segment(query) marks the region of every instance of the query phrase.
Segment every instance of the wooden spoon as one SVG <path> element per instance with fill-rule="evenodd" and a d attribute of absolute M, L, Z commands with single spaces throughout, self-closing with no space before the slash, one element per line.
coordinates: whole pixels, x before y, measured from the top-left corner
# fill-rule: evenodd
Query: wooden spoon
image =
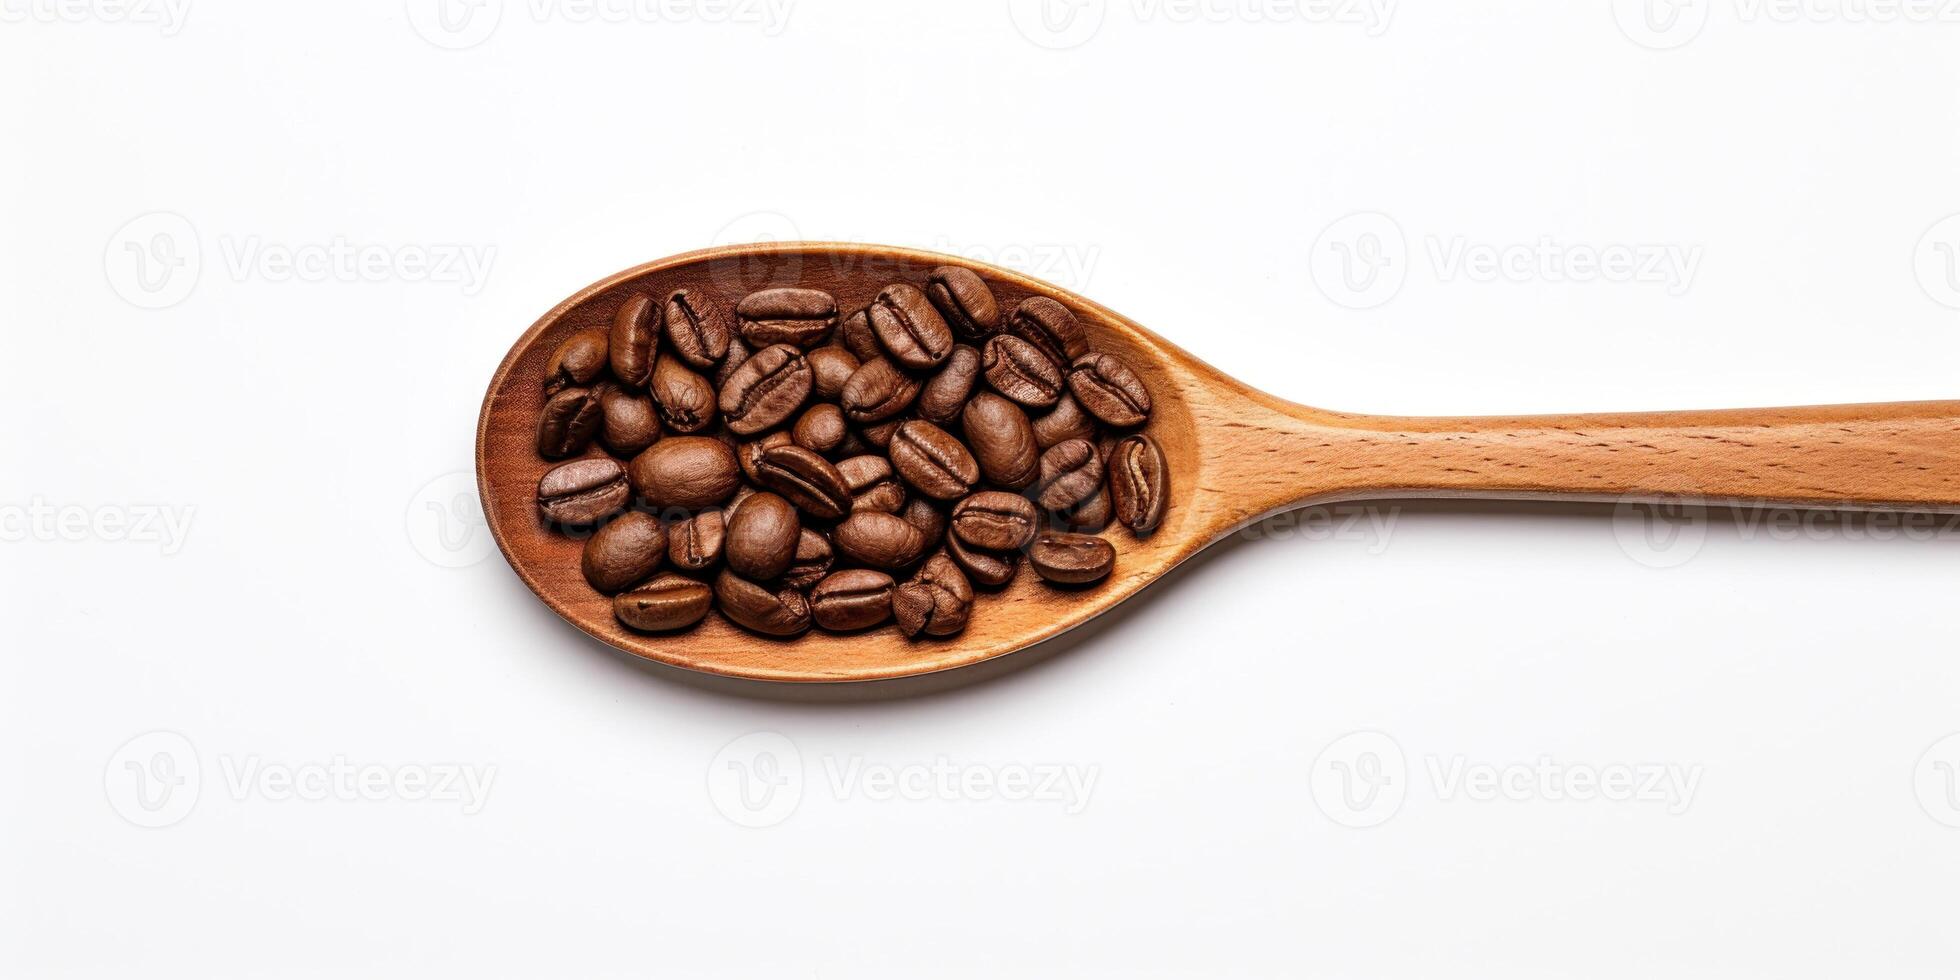
<path fill-rule="evenodd" d="M 516 342 L 491 381 L 478 422 L 477 467 L 483 506 L 496 542 L 524 582 L 557 613 L 587 633 L 637 656 L 720 675 L 794 682 L 864 681 L 941 671 L 997 657 L 1059 635 L 1129 599 L 1184 560 L 1234 530 L 1272 513 L 1309 504 L 1373 498 L 1475 497 L 1601 500 L 1664 497 L 1832 508 L 1960 509 L 1960 401 L 1741 410 L 1474 418 L 1408 418 L 1337 413 L 1291 403 L 1248 388 L 1140 326 L 1089 300 L 1012 271 L 947 255 L 883 246 L 822 243 L 764 243 L 690 252 L 626 270 L 580 291 L 547 313 Z M 698 629 L 675 635 L 638 635 L 615 622 L 609 599 L 593 591 L 580 576 L 581 541 L 544 528 L 534 506 L 537 480 L 550 465 L 533 448 L 544 364 L 558 344 L 575 329 L 609 326 L 616 308 L 632 293 L 706 288 L 733 301 L 753 289 L 800 283 L 832 292 L 844 311 L 862 307 L 891 281 L 922 282 L 928 268 L 947 264 L 968 266 L 989 282 L 1006 310 L 1035 293 L 1052 297 L 1072 309 L 1091 331 L 1092 345 L 1126 359 L 1151 387 L 1155 406 L 1148 430 L 1166 454 L 1172 476 L 1169 510 L 1161 528 L 1141 541 L 1117 525 L 1105 533 L 1118 547 L 1117 570 L 1108 580 L 1082 591 L 1053 591 L 1024 570 L 1004 592 L 981 596 L 966 631 L 951 638 L 907 640 L 890 627 L 859 635 L 809 634 L 791 641 L 759 637 L 711 615 Z"/>

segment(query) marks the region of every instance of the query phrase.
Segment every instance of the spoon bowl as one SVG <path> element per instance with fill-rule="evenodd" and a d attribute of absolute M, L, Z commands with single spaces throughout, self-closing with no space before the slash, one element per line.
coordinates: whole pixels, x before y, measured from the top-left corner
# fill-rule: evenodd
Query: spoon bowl
<path fill-rule="evenodd" d="M 512 347 L 490 382 L 479 419 L 476 460 L 480 495 L 492 536 L 518 575 L 551 609 L 584 632 L 636 656 L 718 675 L 787 682 L 871 681 L 949 670 L 1017 651 L 1071 630 L 1136 595 L 1175 566 L 1238 528 L 1283 509 L 1340 499 L 1459 496 L 1596 500 L 1671 499 L 1695 503 L 1721 500 L 1808 507 L 1960 509 L 1960 402 L 1929 402 L 1783 409 L 1477 418 L 1403 418 L 1330 412 L 1280 400 L 1235 381 L 1141 326 L 1081 296 L 1013 271 L 949 255 L 878 245 L 796 242 L 730 246 L 676 255 L 614 274 L 569 297 L 538 320 Z M 538 478 L 558 461 L 540 459 L 534 445 L 545 364 L 558 344 L 576 330 L 607 327 L 628 295 L 703 288 L 732 301 L 753 290 L 792 284 L 824 289 L 847 311 L 861 308 L 892 281 L 922 282 L 928 269 L 943 265 L 967 266 L 987 282 L 1006 311 L 1033 294 L 1051 297 L 1071 309 L 1087 328 L 1092 347 L 1126 360 L 1149 387 L 1154 405 L 1146 432 L 1162 447 L 1170 476 L 1169 504 L 1161 527 L 1141 539 L 1116 524 L 1103 533 L 1117 548 L 1116 569 L 1101 583 L 1062 591 L 1043 584 L 1025 567 L 1002 591 L 983 593 L 964 632 L 951 637 L 907 639 L 889 625 L 866 633 L 774 639 L 747 632 L 712 614 L 693 630 L 669 635 L 636 634 L 615 621 L 610 598 L 589 588 L 579 570 L 583 539 L 546 528 L 534 504 Z"/>

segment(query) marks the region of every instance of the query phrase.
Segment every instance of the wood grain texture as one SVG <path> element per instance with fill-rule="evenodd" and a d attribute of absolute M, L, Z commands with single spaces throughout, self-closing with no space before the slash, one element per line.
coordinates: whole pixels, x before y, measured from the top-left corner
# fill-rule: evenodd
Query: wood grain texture
<path fill-rule="evenodd" d="M 587 633 L 638 656 L 716 674 L 782 681 L 836 682 L 890 678 L 960 667 L 1018 650 L 1067 631 L 1140 591 L 1204 547 L 1263 515 L 1310 503 L 1369 498 L 1452 496 L 1602 500 L 1652 496 L 1758 501 L 1817 507 L 1960 509 L 1960 402 L 1596 415 L 1468 418 L 1405 418 L 1344 414 L 1297 405 L 1247 388 L 1120 315 L 1079 296 L 1013 272 L 950 256 L 890 247 L 826 243 L 772 243 L 692 252 L 628 270 L 586 288 L 545 315 L 518 341 L 493 377 L 478 424 L 478 485 L 493 535 L 519 577 L 555 611 Z M 1155 405 L 1148 432 L 1162 445 L 1172 475 L 1170 504 L 1162 528 L 1141 541 L 1117 526 L 1104 533 L 1117 547 L 1117 572 L 1102 583 L 1074 592 L 1049 589 L 1024 570 L 1003 592 L 982 597 L 964 634 L 944 639 L 906 640 L 892 627 L 846 637 L 815 632 L 790 641 L 758 637 L 713 616 L 695 631 L 667 636 L 637 635 L 614 622 L 609 599 L 588 588 L 578 569 L 582 541 L 545 529 L 534 508 L 536 481 L 549 466 L 533 449 L 544 361 L 569 332 L 606 324 L 631 293 L 704 287 L 730 299 L 772 285 L 807 285 L 831 291 L 846 311 L 863 305 L 890 281 L 922 281 L 927 268 L 962 264 L 985 278 L 1007 310 L 1029 295 L 1049 295 L 1073 310 L 1090 330 L 1093 346 L 1126 359 L 1151 388 Z"/>

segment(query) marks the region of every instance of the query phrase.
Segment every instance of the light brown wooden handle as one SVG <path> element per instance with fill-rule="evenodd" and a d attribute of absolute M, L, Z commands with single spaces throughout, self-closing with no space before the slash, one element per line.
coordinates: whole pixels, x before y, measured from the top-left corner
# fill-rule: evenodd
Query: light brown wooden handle
<path fill-rule="evenodd" d="M 1328 467 L 1330 484 L 1317 494 L 1345 496 L 1465 496 L 1612 499 L 1638 495 L 1683 496 L 1832 508 L 1902 507 L 1960 509 L 1960 400 L 1742 410 L 1474 418 L 1408 418 L 1344 415 L 1292 406 L 1288 414 L 1303 423 L 1308 467 Z"/>

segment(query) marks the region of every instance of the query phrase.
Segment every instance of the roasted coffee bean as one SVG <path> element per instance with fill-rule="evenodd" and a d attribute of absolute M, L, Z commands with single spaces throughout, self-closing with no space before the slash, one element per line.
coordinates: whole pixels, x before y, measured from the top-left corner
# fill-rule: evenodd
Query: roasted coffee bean
<path fill-rule="evenodd" d="M 725 540 L 725 515 L 719 510 L 705 510 L 674 525 L 669 531 L 669 561 L 677 567 L 691 571 L 704 570 L 716 564 L 722 557 Z"/>
<path fill-rule="evenodd" d="M 884 356 L 884 352 L 870 326 L 868 310 L 861 309 L 851 314 L 842 321 L 838 331 L 839 343 L 861 363 Z"/>
<path fill-rule="evenodd" d="M 792 429 L 792 438 L 796 444 L 819 454 L 829 454 L 841 444 L 848 432 L 848 426 L 841 410 L 836 405 L 825 402 L 809 406 L 798 419 Z"/>
<path fill-rule="evenodd" d="M 605 370 L 608 360 L 608 337 L 605 331 L 594 328 L 575 332 L 557 347 L 547 364 L 545 375 L 545 389 L 548 393 L 571 387 L 588 385 Z"/>
<path fill-rule="evenodd" d="M 738 462 L 748 480 L 752 482 L 761 482 L 758 475 L 763 453 L 772 448 L 793 445 L 793 439 L 788 431 L 778 430 L 755 440 L 740 444 L 736 449 Z"/>
<path fill-rule="evenodd" d="M 561 389 L 547 399 L 540 414 L 536 448 L 540 455 L 548 459 L 562 458 L 583 452 L 603 422 L 603 410 L 597 392 L 589 388 L 572 387 Z"/>
<path fill-rule="evenodd" d="M 994 293 L 977 274 L 966 268 L 957 266 L 939 266 L 928 272 L 927 296 L 946 321 L 959 336 L 971 340 L 983 339 L 994 332 L 998 325 L 999 309 Z"/>
<path fill-rule="evenodd" d="M 834 562 L 834 551 L 827 537 L 821 533 L 804 527 L 799 536 L 793 559 L 783 576 L 784 584 L 800 589 L 808 589 L 826 576 Z"/>
<path fill-rule="evenodd" d="M 888 451 L 893 467 L 907 484 L 936 499 L 951 500 L 967 495 L 980 480 L 981 472 L 976 460 L 959 440 L 930 422 L 911 420 L 901 424 L 893 436 Z"/>
<path fill-rule="evenodd" d="M 1109 574 L 1114 564 L 1114 548 L 1106 540 L 1093 535 L 1052 531 L 1044 531 L 1036 537 L 1028 552 L 1028 561 L 1039 576 L 1050 582 L 1061 584 L 1083 584 L 1101 580 Z"/>
<path fill-rule="evenodd" d="M 669 545 L 667 532 L 657 517 L 640 511 L 629 511 L 608 523 L 587 540 L 582 556 L 581 568 L 587 582 L 596 590 L 605 594 L 617 593 L 653 575 L 666 555 Z"/>
<path fill-rule="evenodd" d="M 1037 445 L 1044 451 L 1056 444 L 1072 439 L 1094 439 L 1096 435 L 1096 420 L 1081 409 L 1071 394 L 1063 393 L 1049 411 L 1033 420 L 1033 430 Z"/>
<path fill-rule="evenodd" d="M 830 574 L 812 588 L 809 599 L 812 616 L 818 626 L 828 631 L 843 632 L 859 630 L 878 625 L 890 617 L 892 595 L 896 586 L 891 577 L 885 573 L 868 569 L 849 569 Z"/>
<path fill-rule="evenodd" d="M 856 428 L 847 428 L 844 440 L 828 455 L 834 459 L 845 459 L 860 455 L 877 453 L 877 448 L 868 443 Z"/>
<path fill-rule="evenodd" d="M 727 355 L 723 357 L 714 375 L 714 381 L 718 391 L 725 388 L 732 377 L 752 355 L 752 351 L 737 335 L 730 339 Z"/>
<path fill-rule="evenodd" d="M 728 570 L 723 570 L 716 579 L 714 591 L 718 607 L 727 618 L 741 626 L 761 634 L 784 637 L 797 635 L 806 631 L 811 623 L 807 601 L 801 592 L 791 587 L 775 591 L 741 577 Z"/>
<path fill-rule="evenodd" d="M 755 488 L 745 485 L 738 487 L 735 493 L 719 508 L 724 518 L 724 522 L 733 515 L 734 511 L 739 507 L 744 500 L 758 492 Z"/>
<path fill-rule="evenodd" d="M 737 305 L 736 312 L 742 337 L 751 346 L 759 350 L 777 344 L 788 344 L 807 351 L 828 339 L 837 324 L 837 308 L 834 296 L 821 290 L 792 287 L 781 287 L 747 294 Z"/>
<path fill-rule="evenodd" d="M 1026 415 L 1017 405 L 992 393 L 982 392 L 973 396 L 962 411 L 962 427 L 966 440 L 988 481 L 1018 491 L 1032 484 L 1038 476 L 1040 455 L 1036 436 Z"/>
<path fill-rule="evenodd" d="M 1126 428 L 1143 424 L 1151 412 L 1151 399 L 1147 388 L 1138 375 L 1122 360 L 1110 354 L 1096 353 L 1083 356 L 1075 361 L 1067 380 L 1070 392 L 1086 411 L 1112 426 Z"/>
<path fill-rule="evenodd" d="M 968 576 L 975 584 L 989 588 L 997 588 L 1004 585 L 1014 577 L 1019 564 L 1019 553 L 993 553 L 974 548 L 961 541 L 957 535 L 949 535 L 945 541 L 946 553 Z"/>
<path fill-rule="evenodd" d="M 950 329 L 922 291 L 908 284 L 900 283 L 885 287 L 867 309 L 867 315 L 872 331 L 890 357 L 902 366 L 916 370 L 929 369 L 943 362 L 953 347 L 953 337 Z"/>
<path fill-rule="evenodd" d="M 895 480 L 888 480 L 869 487 L 853 497 L 852 511 L 873 511 L 896 514 L 906 506 L 907 496 L 902 485 Z"/>
<path fill-rule="evenodd" d="M 1014 551 L 1026 546 L 1039 529 L 1040 515 L 1033 503 L 1021 495 L 1002 491 L 983 491 L 963 498 L 953 507 L 950 525 L 953 536 L 973 547 L 996 552 Z"/>
<path fill-rule="evenodd" d="M 1001 334 L 989 339 L 983 351 L 982 370 L 990 386 L 1009 399 L 1029 408 L 1040 408 L 1053 405 L 1065 388 L 1065 380 L 1061 369 L 1033 345 L 1018 337 Z"/>
<path fill-rule="evenodd" d="M 1086 333 L 1075 316 L 1059 302 L 1044 296 L 1035 296 L 1024 300 L 1009 317 L 1004 331 L 1028 343 L 1045 355 L 1058 370 L 1064 369 L 1089 351 Z"/>
<path fill-rule="evenodd" d="M 761 492 L 750 495 L 734 509 L 727 523 L 724 556 L 729 568 L 737 574 L 754 581 L 769 581 L 781 576 L 788 568 L 795 554 L 801 528 L 795 507 L 775 493 Z"/>
<path fill-rule="evenodd" d="M 1058 513 L 1058 518 L 1066 530 L 1092 533 L 1101 531 L 1109 524 L 1113 511 L 1111 499 L 1106 487 L 1098 487 L 1094 494 L 1070 508 Z"/>
<path fill-rule="evenodd" d="M 972 393 L 979 376 L 981 360 L 980 351 L 964 344 L 954 346 L 941 367 L 922 388 L 916 403 L 920 416 L 936 424 L 949 425 L 956 419 Z"/>
<path fill-rule="evenodd" d="M 740 469 L 733 450 L 720 439 L 698 436 L 679 436 L 664 439 L 634 458 L 628 468 L 632 489 L 651 507 L 657 510 L 671 507 L 691 510 L 715 506 L 730 498 L 740 484 Z"/>
<path fill-rule="evenodd" d="M 934 555 L 926 561 L 914 578 L 895 590 L 892 599 L 893 618 L 905 636 L 946 636 L 961 632 L 968 619 L 973 599 L 972 586 L 958 566 L 944 555 Z"/>
<path fill-rule="evenodd" d="M 720 407 L 728 429 L 738 435 L 750 435 L 773 427 L 785 421 L 801 407 L 811 391 L 813 380 L 808 362 L 794 346 L 779 344 L 758 351 L 730 377 L 720 394 Z"/>
<path fill-rule="evenodd" d="M 609 458 L 599 457 L 571 461 L 552 468 L 543 475 L 538 484 L 537 503 L 541 515 L 548 523 L 566 526 L 585 526 L 595 524 L 623 509 L 630 498 L 630 489 L 623 469 L 618 462 Z"/>
<path fill-rule="evenodd" d="M 819 520 L 836 520 L 851 510 L 852 498 L 848 484 L 836 467 L 816 453 L 799 446 L 775 446 L 765 450 L 756 469 L 757 481 L 782 495 L 799 509 Z"/>
<path fill-rule="evenodd" d="M 944 509 L 928 498 L 920 497 L 911 499 L 899 513 L 902 518 L 922 533 L 928 549 L 945 538 L 948 519 Z"/>
<path fill-rule="evenodd" d="M 708 379 L 689 368 L 677 357 L 663 356 L 657 358 L 648 383 L 648 390 L 666 427 L 678 433 L 695 433 L 707 428 L 714 420 L 716 404 L 715 389 Z"/>
<path fill-rule="evenodd" d="M 919 382 L 901 370 L 890 359 L 879 357 L 863 363 L 846 384 L 840 396 L 842 408 L 851 421 L 862 424 L 878 423 L 893 418 L 909 408 L 918 395 L 921 387 Z"/>
<path fill-rule="evenodd" d="M 812 370 L 814 397 L 824 401 L 835 401 L 839 399 L 845 385 L 861 365 L 861 361 L 843 346 L 831 344 L 816 348 L 804 355 Z"/>
<path fill-rule="evenodd" d="M 1160 525 L 1166 510 L 1168 494 L 1168 465 L 1160 449 L 1147 435 L 1127 436 L 1116 444 L 1105 464 L 1115 519 L 1140 536 L 1149 534 Z"/>
<path fill-rule="evenodd" d="M 613 376 L 621 383 L 634 388 L 644 388 L 648 382 L 657 352 L 657 313 L 652 295 L 638 293 L 629 297 L 616 313 L 609 336 L 609 357 Z"/>
<path fill-rule="evenodd" d="M 1038 503 L 1046 510 L 1056 512 L 1067 510 L 1091 498 L 1102 489 L 1104 472 L 1103 464 L 1095 446 L 1084 440 L 1077 439 L 1058 444 L 1042 454 L 1040 463 Z"/>
<path fill-rule="evenodd" d="M 921 530 L 899 517 L 882 512 L 861 511 L 852 513 L 833 529 L 833 546 L 842 556 L 861 564 L 887 570 L 897 570 L 916 563 L 923 555 L 929 544 Z"/>
<path fill-rule="evenodd" d="M 713 592 L 707 584 L 673 573 L 666 573 L 639 587 L 614 597 L 613 606 L 616 618 L 631 629 L 650 632 L 665 632 L 688 628 L 699 622 L 712 606 Z"/>
<path fill-rule="evenodd" d="M 708 293 L 681 289 L 670 294 L 665 304 L 662 321 L 662 331 L 668 342 L 668 347 L 690 366 L 699 370 L 710 370 L 717 366 L 727 354 L 733 333 L 727 311 Z"/>
<path fill-rule="evenodd" d="M 893 419 L 873 425 L 867 426 L 858 430 L 864 441 L 876 450 L 883 451 L 888 449 L 892 437 L 903 420 Z"/>
<path fill-rule="evenodd" d="M 631 457 L 658 441 L 661 435 L 660 422 L 651 399 L 647 395 L 617 387 L 610 386 L 601 394 L 602 424 L 599 438 L 614 455 Z"/>

